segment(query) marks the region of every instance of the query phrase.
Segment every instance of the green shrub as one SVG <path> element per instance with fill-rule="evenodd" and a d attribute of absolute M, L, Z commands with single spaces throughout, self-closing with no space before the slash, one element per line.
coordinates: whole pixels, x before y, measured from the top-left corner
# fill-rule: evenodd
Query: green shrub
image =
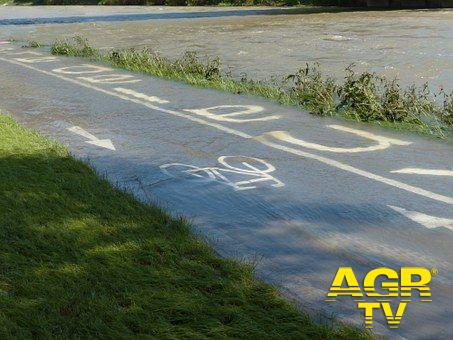
<path fill-rule="evenodd" d="M 210 6 L 217 5 L 221 3 L 223 1 L 219 0 L 188 0 L 187 3 L 187 5 L 192 6 L 204 6 L 202 5 Z"/>
<path fill-rule="evenodd" d="M 318 63 L 310 67 L 308 63 L 306 67 L 299 70 L 294 74 L 288 76 L 285 81 L 290 83 L 289 91 L 291 97 L 296 99 L 301 106 L 306 107 L 313 113 L 323 115 L 332 114 L 335 108 L 334 98 L 336 90 L 336 85 L 332 77 L 323 78 L 321 71 Z"/>
<path fill-rule="evenodd" d="M 52 45 L 51 50 L 51 54 L 74 56 L 93 57 L 97 55 L 97 51 L 88 43 L 87 39 L 81 36 L 75 35 L 72 40 L 61 40 L 57 41 Z"/>
<path fill-rule="evenodd" d="M 187 4 L 187 0 L 165 0 L 165 5 L 172 6 L 186 6 Z"/>
<path fill-rule="evenodd" d="M 99 4 L 104 5 L 146 5 L 149 3 L 145 0 L 100 0 Z"/>
<path fill-rule="evenodd" d="M 439 114 L 440 119 L 448 125 L 453 127 L 453 91 L 449 94 L 445 93 L 442 89 L 443 101 L 443 107 Z"/>
<path fill-rule="evenodd" d="M 345 82 L 338 90 L 340 97 L 340 102 L 339 106 L 347 111 L 354 116 L 357 120 L 366 121 L 370 121 L 385 118 L 379 114 L 382 110 L 377 93 L 379 86 L 376 82 L 382 82 L 382 78 L 378 77 L 374 74 L 367 72 L 356 74 L 351 66 L 347 68 L 347 74 Z"/>

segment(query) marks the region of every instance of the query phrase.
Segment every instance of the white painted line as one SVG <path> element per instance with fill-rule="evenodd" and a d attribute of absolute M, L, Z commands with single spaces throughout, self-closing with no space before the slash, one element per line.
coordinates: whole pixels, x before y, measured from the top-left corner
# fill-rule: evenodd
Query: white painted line
<path fill-rule="evenodd" d="M 43 56 L 43 54 L 39 52 L 34 51 L 30 51 L 24 50 L 24 51 L 9 53 L 9 55 L 23 55 L 25 54 L 39 56 Z M 12 47 L 11 50 L 13 50 Z"/>
<path fill-rule="evenodd" d="M 48 56 L 43 56 L 45 57 L 26 58 L 15 58 L 17 61 L 25 63 L 37 63 L 50 62 L 54 62 L 58 60 L 58 58 L 56 57 Z"/>
<path fill-rule="evenodd" d="M 88 74 L 94 74 L 104 72 L 113 71 L 113 69 L 112 68 L 102 67 L 97 65 L 85 64 L 80 64 L 82 65 L 78 65 L 72 66 L 59 68 L 52 71 L 53 72 L 61 74 L 69 74 L 73 75 Z"/>
<path fill-rule="evenodd" d="M 342 170 L 350 172 L 369 179 L 389 185 L 399 189 L 431 199 L 453 205 L 453 198 L 435 193 L 413 186 L 359 169 L 332 159 L 314 154 L 291 148 L 267 141 L 261 136 L 254 139 L 259 141 L 263 144 L 273 148 L 304 157 L 316 160 L 320 162 Z M 227 133 L 247 139 L 252 139 L 253 136 L 235 129 L 229 128 L 217 123 L 209 122 L 204 120 L 175 110 L 165 109 L 137 99 L 132 98 L 73 79 L 47 71 L 39 69 L 33 66 L 25 64 L 12 60 L 0 57 L 0 60 L 36 71 L 37 72 L 58 78 L 65 81 L 103 93 L 128 101 L 136 103 L 147 107 L 153 110 L 170 114 L 174 116 L 183 118 L 206 126 L 210 126 Z"/>
<path fill-rule="evenodd" d="M 367 147 L 344 148 L 336 147 L 331 147 L 315 143 L 308 142 L 294 137 L 286 131 L 273 131 L 265 134 L 273 137 L 282 141 L 318 151 L 325 151 L 337 153 L 349 153 L 368 152 L 382 150 L 386 149 L 393 144 L 403 146 L 412 144 L 409 142 L 377 135 L 371 133 L 366 131 L 360 130 L 339 125 L 328 125 L 327 127 L 337 130 L 357 135 L 364 138 L 372 140 L 378 143 Z"/>
<path fill-rule="evenodd" d="M 238 123 L 251 122 L 263 121 L 278 120 L 282 116 L 276 115 L 270 115 L 262 117 L 254 118 L 240 118 L 240 116 L 255 114 L 263 112 L 264 110 L 263 106 L 253 105 L 221 105 L 212 107 L 199 109 L 184 109 L 183 111 L 194 113 L 198 115 L 206 117 L 213 120 Z M 229 113 L 223 114 L 216 114 L 211 111 L 222 109 L 229 109 L 231 108 L 240 110 Z"/>
<path fill-rule="evenodd" d="M 377 181 L 412 193 L 428 198 L 453 205 L 453 198 L 435 193 L 398 181 L 374 174 L 370 172 L 356 168 L 347 164 L 325 157 L 317 155 L 282 145 L 267 141 L 265 135 L 254 138 L 265 145 L 290 153 L 307 158 L 313 159 L 336 168 L 356 174 L 363 177 Z"/>
<path fill-rule="evenodd" d="M 95 136 L 86 131 L 80 127 L 78 126 L 74 126 L 67 128 L 67 130 L 85 138 L 89 139 L 86 143 L 100 147 L 108 149 L 114 151 L 116 150 L 115 147 L 110 139 L 99 139 Z"/>
<path fill-rule="evenodd" d="M 432 169 L 414 168 L 404 168 L 402 169 L 390 171 L 391 173 L 408 174 L 428 175 L 439 176 L 448 176 L 452 177 L 453 175 L 453 171 L 451 170 Z"/>
<path fill-rule="evenodd" d="M 78 80 L 79 79 L 93 83 L 108 84 L 136 83 L 139 82 L 143 81 L 140 79 L 138 79 L 131 75 L 121 74 L 106 74 L 102 75 L 97 75 L 86 77 L 78 77 Z"/>
<path fill-rule="evenodd" d="M 113 89 L 118 92 L 123 94 L 130 95 L 136 98 L 145 100 L 149 102 L 154 102 L 160 104 L 165 104 L 170 102 L 168 101 L 155 96 L 149 96 L 145 94 L 129 89 L 118 87 Z"/>
<path fill-rule="evenodd" d="M 418 223 L 430 229 L 438 228 L 443 227 L 453 230 L 453 219 L 441 218 L 425 214 L 415 211 L 410 211 L 400 207 L 388 205 L 388 207 L 412 220 L 417 223 Z"/>

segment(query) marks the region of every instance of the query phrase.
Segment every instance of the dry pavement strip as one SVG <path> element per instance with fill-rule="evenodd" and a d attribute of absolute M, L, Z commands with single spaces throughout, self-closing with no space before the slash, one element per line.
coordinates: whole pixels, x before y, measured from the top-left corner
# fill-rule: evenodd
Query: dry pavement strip
<path fill-rule="evenodd" d="M 380 312 L 376 313 L 375 331 L 393 336 L 447 338 L 453 334 L 451 298 L 453 291 L 453 197 L 453 145 L 413 135 L 332 119 L 315 117 L 294 108 L 279 106 L 260 99 L 223 93 L 114 69 L 85 60 L 51 56 L 44 51 L 25 49 L 5 43 L 0 45 L 0 108 L 22 123 L 64 143 L 78 157 L 85 158 L 111 181 L 131 190 L 143 201 L 161 204 L 174 213 L 188 216 L 194 223 L 196 231 L 208 237 L 223 256 L 256 258 L 258 275 L 268 282 L 278 285 L 287 296 L 296 300 L 307 310 L 361 323 L 364 317 L 353 301 L 325 302 L 325 296 L 338 266 L 350 266 L 360 278 L 371 269 L 382 266 L 398 269 L 403 266 L 420 266 L 439 269 L 432 283 L 432 302 L 424 303 L 414 298 L 407 308 L 399 329 L 388 329 Z"/>

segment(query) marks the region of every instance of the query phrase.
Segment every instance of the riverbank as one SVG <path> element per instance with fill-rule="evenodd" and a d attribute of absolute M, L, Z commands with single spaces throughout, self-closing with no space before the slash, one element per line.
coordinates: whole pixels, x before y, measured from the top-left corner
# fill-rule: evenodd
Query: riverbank
<path fill-rule="evenodd" d="M 276 290 L 254 279 L 251 267 L 243 263 L 218 258 L 207 244 L 193 235 L 188 224 L 180 219 L 174 219 L 157 207 L 144 205 L 138 202 L 129 194 L 115 189 L 84 163 L 73 158 L 63 146 L 21 127 L 8 117 L 0 114 L 0 214 L 1 246 L 0 277 L 0 334 L 2 338 L 107 337 L 123 338 L 132 336 L 210 338 L 226 337 L 243 338 L 315 337 L 320 339 L 335 338 L 367 338 L 367 334 L 357 329 L 342 326 L 334 328 L 317 324 L 280 298 Z"/>
<path fill-rule="evenodd" d="M 0 4 L 17 5 L 100 5 L 109 5 L 132 6 L 274 6 L 278 7 L 283 6 L 314 6 L 318 5 L 323 6 L 339 6 L 338 1 L 331 0 L 319 1 L 314 0 L 310 1 L 298 0 L 0 0 Z"/>
<path fill-rule="evenodd" d="M 347 77 L 341 84 L 331 77 L 324 75 L 317 64 L 308 65 L 285 77 L 266 81 L 255 80 L 244 75 L 238 80 L 223 70 L 219 58 L 200 58 L 194 53 L 186 53 L 182 58 L 171 60 L 149 50 L 114 50 L 107 52 L 100 51 L 91 46 L 85 38 L 79 36 L 71 40 L 56 41 L 51 48 L 53 54 L 89 58 L 132 71 L 144 73 L 168 79 L 183 81 L 190 84 L 241 94 L 260 96 L 282 104 L 298 106 L 314 114 L 325 116 L 335 116 L 347 119 L 376 124 L 397 129 L 409 130 L 445 139 L 451 132 L 453 121 L 453 95 L 447 91 L 442 89 L 435 93 L 430 92 L 427 85 L 421 87 L 411 86 L 404 88 L 394 81 L 370 72 L 356 73 L 353 66 L 346 68 Z"/>
<path fill-rule="evenodd" d="M 104 5 L 137 6 L 273 6 L 277 7 L 286 6 L 321 6 L 328 7 L 337 6 L 341 7 L 370 8 L 381 8 L 385 9 L 390 8 L 400 9 L 415 8 L 449 8 L 453 7 L 453 2 L 450 0 L 350 0 L 346 1 L 338 0 L 0 0 L 0 4 L 15 5 Z"/>

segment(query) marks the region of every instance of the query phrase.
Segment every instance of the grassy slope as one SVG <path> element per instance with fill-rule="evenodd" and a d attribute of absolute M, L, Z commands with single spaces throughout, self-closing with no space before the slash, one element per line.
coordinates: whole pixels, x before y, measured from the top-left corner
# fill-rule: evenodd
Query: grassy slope
<path fill-rule="evenodd" d="M 158 208 L 141 204 L 130 195 L 113 188 L 85 164 L 72 158 L 64 147 L 20 127 L 8 117 L 0 115 L 0 273 L 0 338 L 56 337 L 110 337 L 143 336 L 200 338 L 213 337 L 355 338 L 364 335 L 355 330 L 342 327 L 335 330 L 315 324 L 278 296 L 276 290 L 253 279 L 251 268 L 235 262 L 218 258 L 208 245 L 193 236 L 185 222 L 171 218 Z"/>

